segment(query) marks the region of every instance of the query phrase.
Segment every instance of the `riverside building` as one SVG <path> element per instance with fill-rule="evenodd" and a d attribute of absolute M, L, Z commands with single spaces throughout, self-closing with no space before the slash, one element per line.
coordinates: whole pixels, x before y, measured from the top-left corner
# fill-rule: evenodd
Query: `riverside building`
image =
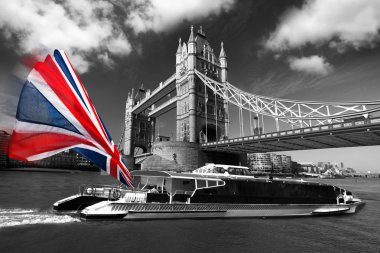
<path fill-rule="evenodd" d="M 283 155 L 279 155 L 272 153 L 250 153 L 248 154 L 247 155 L 247 159 L 248 165 L 253 172 L 260 173 L 291 173 L 291 169 L 292 161 L 290 156 Z"/>
<path fill-rule="evenodd" d="M 270 156 L 271 154 L 271 159 L 273 170 L 273 171 L 278 173 L 282 171 L 282 159 L 281 155 L 276 155 L 278 154 L 271 153 Z"/>
<path fill-rule="evenodd" d="M 281 155 L 282 171 L 284 173 L 291 173 L 291 169 L 292 161 L 290 156 L 285 155 Z"/>
<path fill-rule="evenodd" d="M 248 155 L 247 153 L 247 158 L 248 164 L 251 170 L 255 172 L 271 172 L 272 170 L 271 154 L 269 153 L 249 153 Z"/>

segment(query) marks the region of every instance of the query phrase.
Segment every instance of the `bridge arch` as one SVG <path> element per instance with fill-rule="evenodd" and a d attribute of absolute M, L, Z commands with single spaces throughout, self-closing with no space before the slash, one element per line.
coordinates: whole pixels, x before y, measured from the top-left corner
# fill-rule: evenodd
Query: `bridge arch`
<path fill-rule="evenodd" d="M 148 153 L 149 148 L 143 145 L 136 145 L 134 148 L 134 155 L 138 155 L 146 153 Z"/>
<path fill-rule="evenodd" d="M 214 124 L 204 124 L 200 127 L 199 136 L 199 142 L 202 143 L 213 141 L 217 141 L 221 139 L 223 137 L 224 133 L 221 127 Z"/>

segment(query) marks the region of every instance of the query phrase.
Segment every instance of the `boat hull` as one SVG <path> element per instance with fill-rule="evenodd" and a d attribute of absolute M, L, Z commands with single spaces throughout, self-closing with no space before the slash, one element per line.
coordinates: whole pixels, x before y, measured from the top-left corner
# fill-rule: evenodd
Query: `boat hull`
<path fill-rule="evenodd" d="M 86 219 L 115 219 L 130 220 L 153 219 L 202 219 L 225 218 L 245 218 L 296 217 L 351 214 L 355 213 L 365 204 L 362 202 L 358 202 L 347 204 L 334 205 L 330 204 L 238 204 L 216 204 L 212 203 L 198 204 L 175 204 L 153 203 L 122 203 L 115 201 L 105 201 L 92 206 L 88 207 L 81 212 L 81 218 Z"/>
<path fill-rule="evenodd" d="M 94 196 L 86 196 L 77 194 L 61 200 L 54 203 L 52 208 L 56 211 L 78 211 L 82 210 L 87 207 L 108 199 Z"/>

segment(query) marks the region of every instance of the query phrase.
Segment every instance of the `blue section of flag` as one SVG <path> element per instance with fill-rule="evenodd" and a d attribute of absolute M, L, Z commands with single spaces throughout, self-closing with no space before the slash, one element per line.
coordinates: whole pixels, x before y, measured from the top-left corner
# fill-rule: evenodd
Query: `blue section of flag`
<path fill-rule="evenodd" d="M 69 81 L 71 85 L 74 89 L 86 107 L 88 109 L 78 88 L 65 62 L 61 54 L 58 50 L 55 50 L 54 53 L 54 57 L 56 61 L 65 75 L 66 77 Z"/>
<path fill-rule="evenodd" d="M 81 134 L 55 107 L 41 94 L 31 82 L 26 81 L 22 90 L 20 97 L 16 116 L 17 120 L 27 122 L 38 124 L 42 124 L 56 127 L 65 129 L 76 133 Z"/>
<path fill-rule="evenodd" d="M 96 152 L 88 149 L 78 148 L 73 148 L 72 150 L 82 155 L 92 162 L 94 164 L 106 171 L 107 165 L 107 157 Z"/>

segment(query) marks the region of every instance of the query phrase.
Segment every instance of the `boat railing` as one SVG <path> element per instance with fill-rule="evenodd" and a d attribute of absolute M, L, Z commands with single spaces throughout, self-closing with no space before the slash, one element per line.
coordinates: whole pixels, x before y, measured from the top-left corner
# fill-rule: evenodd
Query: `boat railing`
<path fill-rule="evenodd" d="M 82 196 L 92 196 L 102 198 L 111 199 L 115 200 L 125 196 L 126 193 L 132 191 L 123 188 L 119 186 L 111 185 L 81 185 L 79 189 L 79 194 Z"/>
<path fill-rule="evenodd" d="M 147 192 L 126 192 L 125 191 L 124 196 L 122 196 L 127 203 L 146 203 L 147 199 Z"/>

